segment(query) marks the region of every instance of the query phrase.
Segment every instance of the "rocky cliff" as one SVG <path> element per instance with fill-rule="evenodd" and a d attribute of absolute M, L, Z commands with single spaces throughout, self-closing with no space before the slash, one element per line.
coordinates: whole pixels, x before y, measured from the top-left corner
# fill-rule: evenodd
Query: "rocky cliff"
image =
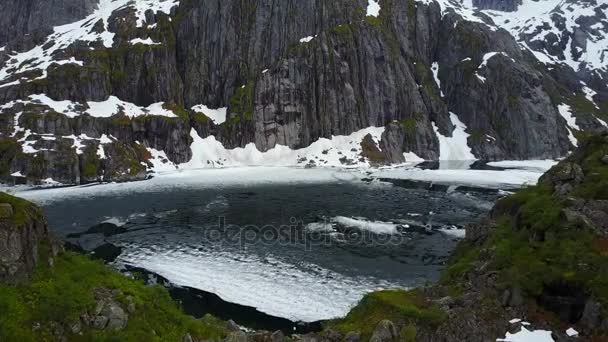
<path fill-rule="evenodd" d="M 142 180 L 150 171 L 174 168 L 193 160 L 199 165 L 229 165 L 230 154 L 216 151 L 250 146 L 263 153 L 281 145 L 297 151 L 323 139 L 350 135 L 373 126 L 387 129 L 371 139 L 377 154 L 370 159 L 369 145 L 353 138 L 354 146 L 332 152 L 330 148 L 311 156 L 303 153 L 297 159 L 301 165 L 323 165 L 333 152 L 342 164 L 400 163 L 410 158 L 437 159 L 511 159 L 556 158 L 566 155 L 577 143 L 577 132 L 604 129 L 607 118 L 605 84 L 565 63 L 540 61 L 537 51 L 522 47 L 526 40 L 500 28 L 500 19 L 465 8 L 458 1 L 379 1 L 379 12 L 368 12 L 369 1 L 302 1 L 234 0 L 221 2 L 176 0 L 114 1 L 102 0 L 91 13 L 88 2 L 72 2 L 87 18 L 55 28 L 52 34 L 35 39 L 14 37 L 0 52 L 0 152 L 0 179 L 5 182 L 37 182 L 44 180 L 71 184 L 102 180 Z M 511 10 L 518 2 L 501 9 L 489 1 L 476 1 L 478 7 Z M 30 17 L 32 12 L 7 3 L 7 11 Z M 602 5 L 595 6 L 600 21 L 604 11 Z M 47 22 L 58 25 L 69 14 Z"/>
<path fill-rule="evenodd" d="M 57 253 L 60 248 L 58 244 L 50 238 L 46 222 L 39 208 L 23 200 L 15 198 L 0 192 L 0 282 L 17 283 L 22 282 L 30 278 L 34 270 L 39 263 L 52 263 L 52 259 Z"/>

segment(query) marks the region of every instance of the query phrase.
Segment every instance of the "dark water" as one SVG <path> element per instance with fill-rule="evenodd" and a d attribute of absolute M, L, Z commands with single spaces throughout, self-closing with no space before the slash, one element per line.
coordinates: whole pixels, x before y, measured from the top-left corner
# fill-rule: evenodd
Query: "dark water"
<path fill-rule="evenodd" d="M 92 187 L 88 196 L 69 197 L 42 203 L 53 231 L 62 236 L 82 232 L 99 223 L 112 218 L 126 223 L 117 235 L 87 234 L 69 240 L 89 251 L 108 242 L 121 248 L 122 253 L 114 263 L 118 267 L 130 270 L 134 268 L 150 271 L 179 286 L 173 289 L 173 295 L 182 300 L 187 311 L 198 316 L 209 312 L 224 318 L 238 318 L 240 324 L 260 327 L 260 316 L 268 323 L 266 328 L 286 328 L 293 321 L 311 322 L 343 315 L 365 292 L 383 288 L 412 287 L 436 280 L 457 240 L 451 235 L 437 230 L 453 226 L 460 227 L 486 213 L 497 196 L 493 193 L 430 191 L 382 184 L 346 183 L 329 184 L 297 184 L 194 188 L 181 187 L 107 194 L 99 193 Z M 375 234 L 386 229 L 393 229 L 392 234 Z M 369 225 L 374 221 L 382 221 L 381 225 Z"/>

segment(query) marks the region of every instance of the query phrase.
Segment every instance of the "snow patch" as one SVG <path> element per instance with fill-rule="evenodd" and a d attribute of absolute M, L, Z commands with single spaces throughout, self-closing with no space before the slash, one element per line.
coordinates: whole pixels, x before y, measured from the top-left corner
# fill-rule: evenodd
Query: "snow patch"
<path fill-rule="evenodd" d="M 558 106 L 558 110 L 561 116 L 566 120 L 567 124 L 567 128 L 569 135 L 569 139 L 573 146 L 578 147 L 578 141 L 574 135 L 573 130 L 580 130 L 580 127 L 576 123 L 576 118 L 573 116 L 570 105 L 562 104 Z"/>
<path fill-rule="evenodd" d="M 226 121 L 227 113 L 227 107 L 215 109 L 208 108 L 207 106 L 200 104 L 202 105 L 194 105 L 191 109 L 196 112 L 202 113 L 213 121 L 217 125 L 224 123 Z"/>
<path fill-rule="evenodd" d="M 514 334 L 507 332 L 505 338 L 499 338 L 495 341 L 506 342 L 554 342 L 551 331 L 539 330 L 529 330 L 522 326 L 521 331 Z"/>
<path fill-rule="evenodd" d="M 452 133 L 452 137 L 443 136 L 434 122 L 432 124 L 440 143 L 440 160 L 476 160 L 476 159 L 468 145 L 468 137 L 470 136 L 466 131 L 467 128 L 465 124 L 461 122 L 456 114 L 450 112 L 450 119 L 455 128 Z"/>
<path fill-rule="evenodd" d="M 368 0 L 368 4 L 367 11 L 366 15 L 369 16 L 378 17 L 381 9 L 380 5 L 378 1 L 379 0 Z"/>
<path fill-rule="evenodd" d="M 180 165 L 180 169 L 217 168 L 241 166 L 285 166 L 310 165 L 319 166 L 354 167 L 369 166 L 369 162 L 361 159 L 361 141 L 369 133 L 374 141 L 378 144 L 385 127 L 370 127 L 346 136 L 333 136 L 329 139 L 321 138 L 305 148 L 293 150 L 286 146 L 278 145 L 265 152 L 259 151 L 253 142 L 243 148 L 227 149 L 212 135 L 204 139 L 199 136 L 195 129 L 191 129 L 191 136 L 193 140 L 191 147 L 194 156 L 189 162 Z"/>
<path fill-rule="evenodd" d="M 148 38 L 144 40 L 145 39 L 138 38 L 130 40 L 130 44 L 133 45 L 139 44 L 148 45 L 161 45 L 161 43 L 155 42 L 149 37 Z"/>
<path fill-rule="evenodd" d="M 442 90 L 441 89 L 441 84 L 440 80 L 438 76 L 439 72 L 439 66 L 438 62 L 434 62 L 432 65 L 431 70 L 433 74 L 434 78 L 435 81 L 440 91 L 441 97 L 444 97 L 444 94 Z"/>

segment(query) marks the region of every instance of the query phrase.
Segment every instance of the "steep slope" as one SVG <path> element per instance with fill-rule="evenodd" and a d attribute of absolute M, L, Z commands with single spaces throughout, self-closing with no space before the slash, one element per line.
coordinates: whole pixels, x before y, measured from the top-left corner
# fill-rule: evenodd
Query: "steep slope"
<path fill-rule="evenodd" d="M 97 9 L 81 21 L 54 28 L 54 32 L 34 47 L 12 44 L 5 49 L 4 64 L 0 66 L 0 149 L 0 178 L 9 182 L 33 182 L 50 178 L 63 183 L 85 183 L 90 181 L 143 179 L 149 170 L 170 169 L 184 165 L 211 166 L 244 164 L 252 159 L 230 160 L 222 149 L 245 148 L 243 153 L 272 150 L 273 159 L 287 148 L 296 151 L 324 139 L 351 140 L 340 148 L 334 144 L 318 153 L 293 152 L 301 165 L 354 164 L 402 163 L 406 158 L 443 159 L 519 159 L 562 157 L 576 145 L 577 131 L 601 129 L 607 119 L 597 96 L 589 100 L 594 90 L 583 87 L 575 71 L 539 62 L 535 54 L 523 48 L 507 31 L 497 29 L 491 18 L 454 0 L 391 1 L 271 1 L 267 0 L 206 2 L 167 0 L 117 1 L 101 0 Z M 441 142 L 460 135 L 466 142 L 453 147 Z M 360 134 L 370 127 L 386 128 L 383 134 Z"/>

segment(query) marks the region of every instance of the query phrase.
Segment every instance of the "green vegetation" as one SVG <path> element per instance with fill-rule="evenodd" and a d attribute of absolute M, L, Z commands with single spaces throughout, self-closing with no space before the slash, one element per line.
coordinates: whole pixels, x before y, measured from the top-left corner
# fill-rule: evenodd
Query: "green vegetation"
<path fill-rule="evenodd" d="M 500 282 L 504 288 L 515 287 L 521 288 L 528 298 L 536 298 L 548 288 L 557 286 L 577 289 L 603 303 L 608 305 L 608 239 L 601 237 L 587 221 L 565 216 L 570 206 L 570 200 L 554 194 L 553 186 L 546 180 L 541 180 L 539 185 L 527 188 L 498 202 L 494 210 L 500 217 L 498 227 L 483 247 L 471 248 L 465 244 L 461 248 L 465 250 L 446 271 L 448 278 L 468 272 L 478 257 L 481 249 L 492 250 L 493 257 L 491 268 L 498 272 Z M 569 169 L 574 162 L 582 167 L 584 178 L 579 184 L 575 184 L 569 196 L 586 200 L 608 200 L 608 167 L 601 162 L 601 158 L 608 154 L 608 142 L 605 136 L 594 136 L 583 142 L 584 147 L 550 172 L 549 177 L 553 174 L 561 175 L 570 173 Z"/>
<path fill-rule="evenodd" d="M 188 110 L 187 110 L 181 105 L 177 104 L 174 102 L 170 102 L 163 105 L 163 108 L 171 111 L 177 115 L 180 119 L 186 122 L 189 122 L 190 116 Z"/>
<path fill-rule="evenodd" d="M 401 124 L 406 133 L 415 133 L 417 125 L 417 120 L 414 118 L 408 118 L 400 121 Z"/>
<path fill-rule="evenodd" d="M 165 289 L 160 286 L 149 287 L 139 281 L 127 278 L 98 262 L 93 261 L 83 256 L 68 252 L 57 257 L 53 269 L 43 262 L 38 268 L 30 284 L 16 286 L 0 285 L 0 312 L 12 314 L 0 314 L 0 341 L 44 341 L 53 340 L 53 327 L 59 324 L 66 326 L 78 321 L 81 315 L 95 308 L 94 289 L 102 287 L 121 291 L 117 298 L 119 302 L 125 302 L 127 297 L 131 297 L 136 310 L 130 314 L 127 327 L 121 331 L 103 331 L 85 327 L 81 335 L 64 332 L 71 341 L 182 341 L 183 336 L 189 332 L 196 339 L 219 339 L 226 335 L 225 323 L 208 316 L 201 320 L 196 320 L 184 314 Z M 39 325 L 38 329 L 31 328 Z"/>
<path fill-rule="evenodd" d="M 250 82 L 243 87 L 237 88 L 234 93 L 230 99 L 230 111 L 237 114 L 242 115 L 243 119 L 250 121 L 253 119 L 254 107 L 253 109 L 254 101 L 253 97 L 254 95 L 254 82 Z"/>
<path fill-rule="evenodd" d="M 7 203 L 11 205 L 13 210 L 13 214 L 10 219 L 13 224 L 18 227 L 22 225 L 32 218 L 40 218 L 42 215 L 42 211 L 38 208 L 34 206 L 29 202 L 20 198 L 15 197 L 7 194 L 3 192 L 0 192 L 0 203 Z M 0 310 L 0 312 L 6 312 L 1 310 Z"/>
<path fill-rule="evenodd" d="M 352 309 L 344 319 L 328 322 L 327 326 L 341 332 L 346 333 L 352 331 L 360 331 L 362 335 L 362 340 L 367 340 L 372 335 L 373 330 L 380 321 L 388 319 L 398 324 L 404 324 L 405 326 L 401 331 L 406 342 L 414 339 L 416 335 L 416 325 L 437 326 L 446 319 L 445 313 L 437 306 L 426 301 L 423 294 L 416 290 L 409 291 L 399 290 L 388 290 L 367 294 L 356 307 Z"/>
<path fill-rule="evenodd" d="M 11 165 L 13 161 L 22 151 L 21 145 L 15 139 L 11 138 L 0 138 L 0 177 L 8 177 L 11 172 Z"/>

